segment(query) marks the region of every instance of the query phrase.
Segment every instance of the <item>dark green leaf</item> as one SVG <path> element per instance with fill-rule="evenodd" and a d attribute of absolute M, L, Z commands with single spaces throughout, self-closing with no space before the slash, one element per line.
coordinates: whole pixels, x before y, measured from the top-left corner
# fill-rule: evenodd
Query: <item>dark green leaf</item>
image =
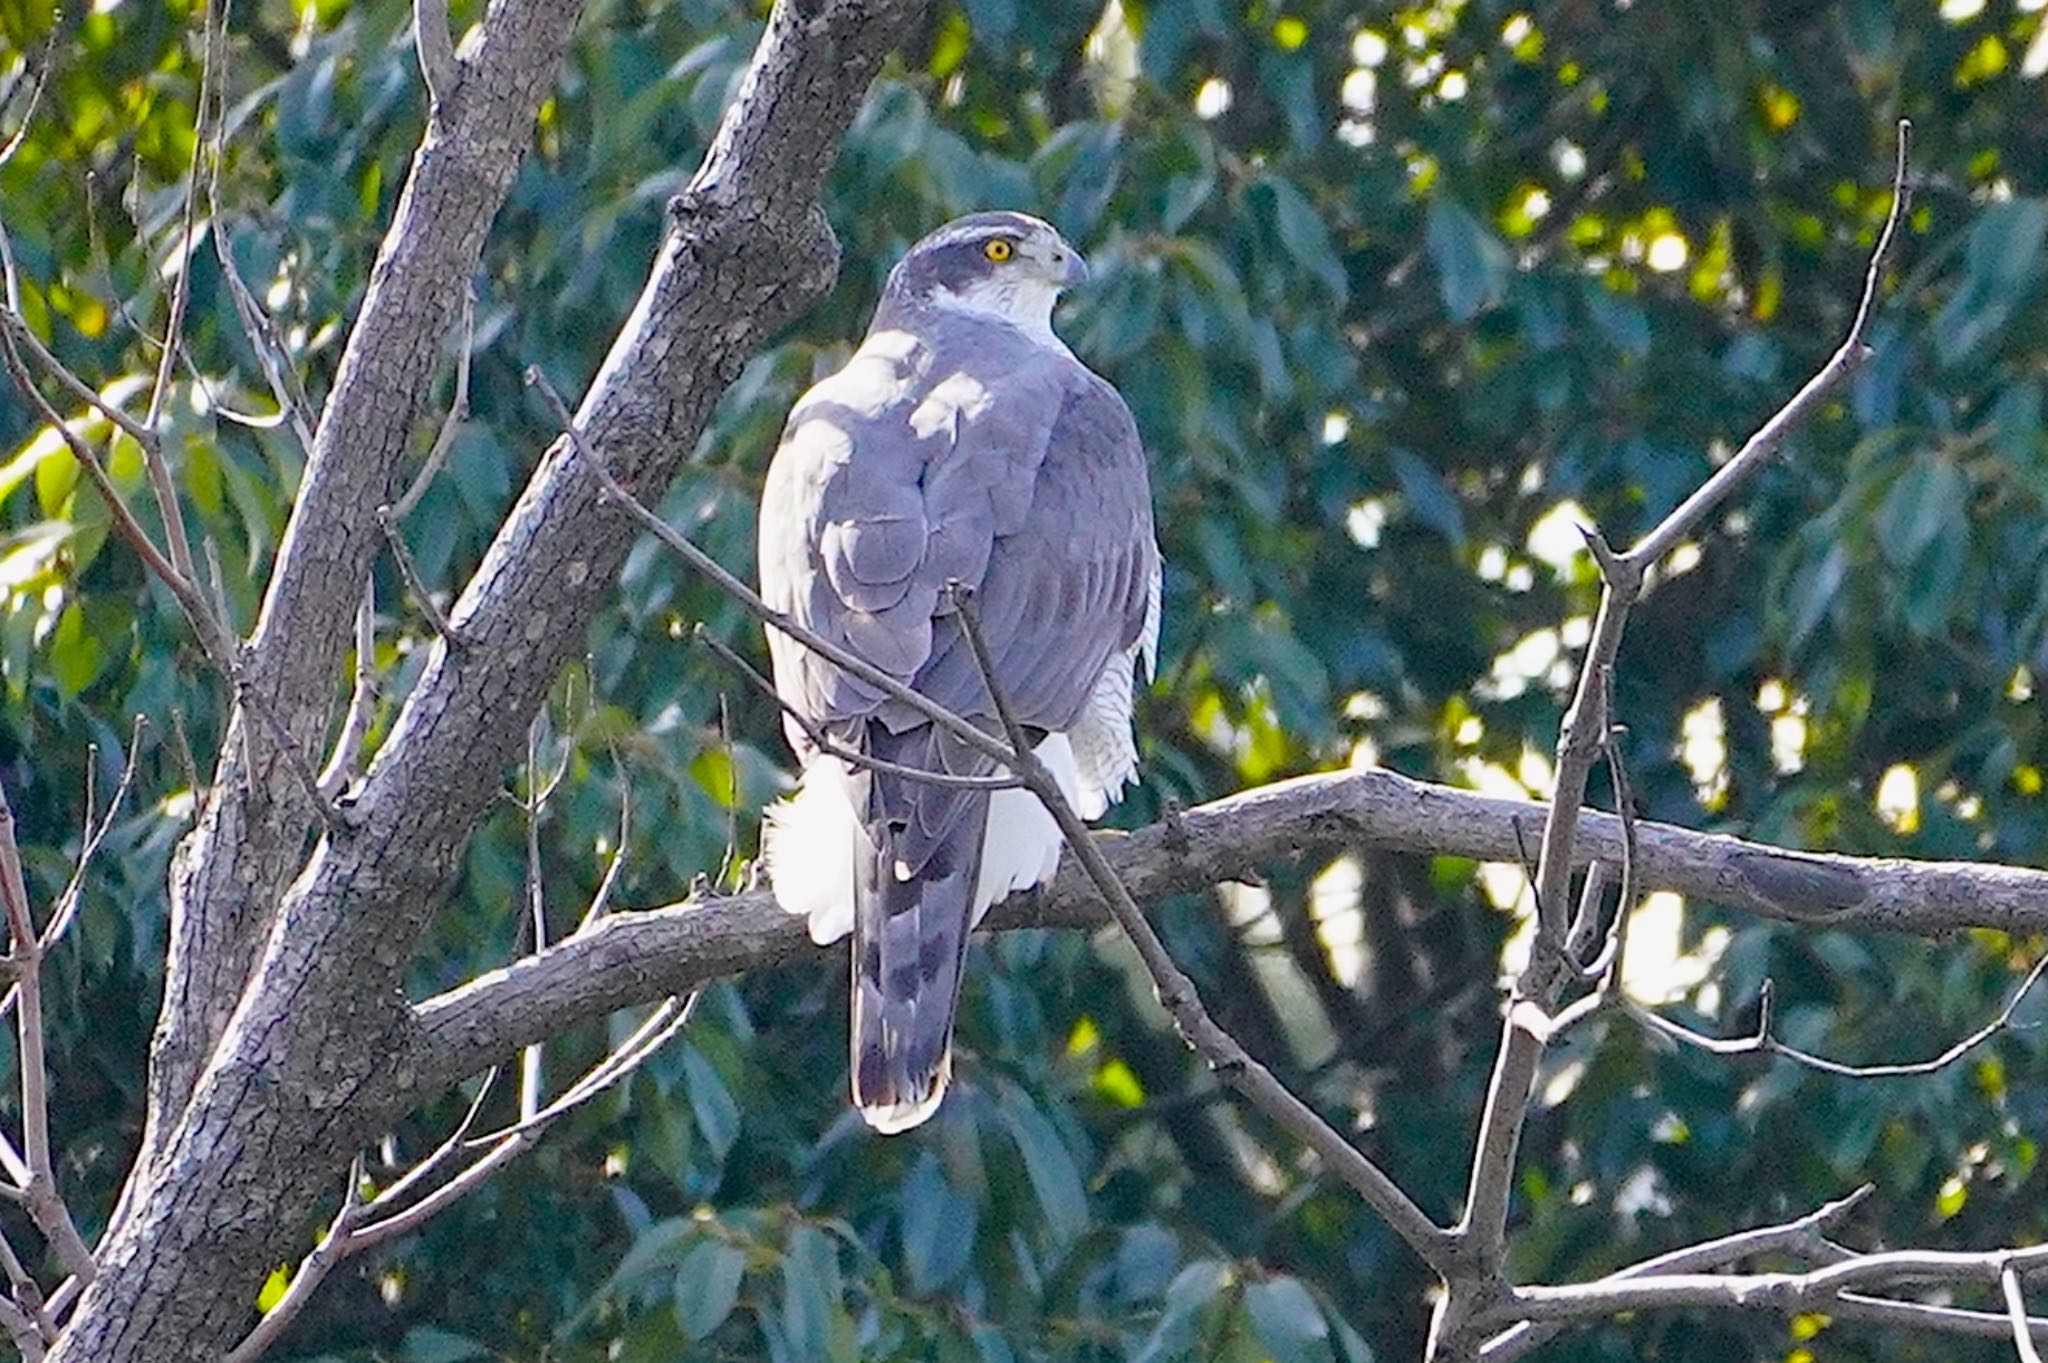
<path fill-rule="evenodd" d="M 685 1087 L 700 1130 L 718 1160 L 723 1160 L 739 1134 L 741 1118 L 740 1109 L 719 1074 L 693 1045 L 684 1047 Z"/>
<path fill-rule="evenodd" d="M 1467 322 L 1502 299 L 1513 264 L 1507 248 L 1490 229 L 1460 203 L 1446 196 L 1437 198 L 1430 207 L 1424 244 L 1438 273 L 1442 298 L 1449 315 L 1456 321 Z"/>
<path fill-rule="evenodd" d="M 974 1248 L 979 1216 L 979 1203 L 953 1188 L 936 1156 L 928 1152 L 919 1158 L 897 1193 L 903 1248 L 912 1290 L 923 1296 L 950 1284 L 967 1266 Z"/>
<path fill-rule="evenodd" d="M 1253 1283 L 1245 1289 L 1245 1310 L 1260 1341 L 1276 1363 L 1307 1363 L 1311 1360 L 1327 1360 L 1332 1356 L 1327 1342 L 1329 1329 L 1321 1310 L 1299 1280 L 1283 1277 Z"/>
<path fill-rule="evenodd" d="M 1086 1194 L 1078 1168 L 1053 1126 L 1021 1090 L 1006 1085 L 997 1106 L 1000 1116 L 1024 1161 L 1027 1175 L 1045 1216 L 1047 1230 L 1055 1245 L 1067 1243 L 1078 1236 L 1087 1225 L 1089 1215 Z"/>
<path fill-rule="evenodd" d="M 687 1338 L 700 1341 L 716 1330 L 733 1311 L 747 1260 L 743 1250 L 706 1234 L 687 1251 L 677 1269 L 674 1292 L 676 1321 Z"/>

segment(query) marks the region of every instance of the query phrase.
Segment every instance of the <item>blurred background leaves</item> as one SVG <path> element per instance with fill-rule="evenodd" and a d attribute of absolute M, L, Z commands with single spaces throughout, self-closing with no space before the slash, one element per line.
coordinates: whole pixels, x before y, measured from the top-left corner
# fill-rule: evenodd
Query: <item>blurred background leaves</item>
<path fill-rule="evenodd" d="M 1844 330 L 1886 200 L 1894 118 L 1915 119 L 1920 190 L 1868 363 L 1849 392 L 1742 501 L 1675 555 L 1624 649 L 1619 701 L 1645 814 L 1802 846 L 2039 864 L 2048 840 L 2036 681 L 2048 659 L 2048 443 L 2041 428 L 2048 371 L 2048 28 L 2039 0 L 1703 4 L 940 0 L 856 119 L 831 189 L 845 263 L 833 297 L 742 374 L 661 509 L 726 564 L 750 564 L 755 493 L 788 403 L 857 340 L 886 271 L 908 242 L 955 213 L 1007 205 L 1049 215 L 1096 267 L 1061 328 L 1129 398 L 1148 441 L 1168 567 L 1161 679 L 1140 701 L 1147 781 L 1122 820 L 1300 772 L 1366 762 L 1489 790 L 1544 793 L 1563 693 L 1596 597 L 1577 522 L 1622 540 L 1649 528 L 1814 369 Z M 963 1011 L 960 1092 L 918 1136 L 878 1142 L 844 1108 L 843 971 L 811 961 L 713 988 L 684 1040 L 454 1212 L 335 1276 L 279 1355 L 339 1359 L 1363 1360 L 1417 1355 L 1426 1277 L 1350 1196 L 1216 1092 L 1114 939 L 1023 932 L 979 948 Z M 234 315 L 215 240 L 253 287 L 315 402 L 324 393 L 425 115 L 400 0 L 251 0 L 233 11 L 221 207 L 187 261 L 180 232 L 201 50 L 192 3 L 0 1 L 0 136 L 20 122 L 31 55 L 56 26 L 51 89 L 0 184 L 28 322 L 75 369 L 138 405 L 177 270 L 191 269 L 190 366 L 172 391 L 168 435 L 191 532 L 214 545 L 237 623 L 252 622 L 301 463 Z M 1816 1205 L 1875 1178 L 1850 1240 L 1986 1247 L 2048 1234 L 2036 1147 L 2048 1113 L 2043 1033 L 2025 1025 L 1936 1078 L 1867 1084 L 1659 1049 L 1617 1020 L 1560 1047 L 1523 1151 L 1514 1273 L 1553 1282 Z M 223 696 L 59 441 L 11 389 L 0 395 L 0 774 L 24 819 L 30 877 L 46 899 L 67 875 L 89 764 L 109 790 L 135 713 L 151 718 L 136 801 L 95 867 L 81 920 L 50 969 L 65 1175 L 97 1226 L 132 1151 L 164 942 L 164 869 L 219 740 Z M 1384 1160 L 1435 1215 L 1453 1216 L 1495 1028 L 1496 981 L 1526 903 L 1517 869 L 1357 853 L 1160 907 L 1158 920 L 1224 1023 Z M 436 591 L 459 588 L 551 432 L 518 380 L 529 363 L 572 392 L 596 370 L 760 29 L 751 3 L 593 3 L 479 271 L 471 420 L 405 532 Z M 755 630 L 653 544 L 642 544 L 551 707 L 546 760 L 569 764 L 541 828 L 554 933 L 569 931 L 615 847 L 623 788 L 634 802 L 622 902 L 673 900 L 700 874 L 736 884 L 788 766 L 775 715 L 687 639 L 698 622 L 758 656 Z M 1920 1057 L 1985 1019 L 2040 945 L 1977 932 L 1941 944 L 1797 931 L 1662 897 L 1638 919 L 1634 989 L 1703 1028 L 1740 1031 L 1772 978 L 1788 1040 L 1854 1061 Z M 1992 1358 L 2006 1350 L 1807 1321 L 1659 1316 L 1564 1337 L 1549 1358 Z M 511 802 L 486 825 L 414 971 L 424 995 L 515 951 L 525 831 Z M 379 577 L 379 739 L 431 636 L 386 562 Z M 459 1095 L 395 1131 L 369 1167 L 386 1181 L 454 1123 Z M 606 1042 L 594 1033 L 550 1048 L 558 1083 Z M 136 451 L 113 445 L 116 479 L 140 490 Z"/>

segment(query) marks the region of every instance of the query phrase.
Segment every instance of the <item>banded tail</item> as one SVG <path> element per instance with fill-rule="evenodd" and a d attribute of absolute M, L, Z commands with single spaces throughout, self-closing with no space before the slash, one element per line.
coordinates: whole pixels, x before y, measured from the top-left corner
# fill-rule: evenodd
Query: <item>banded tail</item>
<path fill-rule="evenodd" d="M 1036 796 L 1023 789 L 956 793 L 964 805 L 937 837 L 909 832 L 921 870 L 899 877 L 897 835 L 886 819 L 864 819 L 867 773 L 850 772 L 835 758 L 819 755 L 808 764 L 798 793 L 768 809 L 763 846 L 776 899 L 784 909 L 807 917 L 810 936 L 822 946 L 853 934 L 850 1055 L 853 1096 L 869 1126 L 890 1135 L 918 1126 L 936 1111 L 950 1081 L 950 1045 L 967 935 L 993 902 L 1052 878 L 1063 846 L 1057 827 Z M 1080 773 L 1068 737 L 1055 733 L 1036 750 L 1073 803 L 1099 809 L 1100 797 Z"/>
<path fill-rule="evenodd" d="M 922 1124 L 938 1108 L 950 1079 L 952 1033 L 970 925 L 977 914 L 973 899 L 982 860 L 989 797 L 977 794 L 955 823 L 927 852 L 915 869 L 898 860 L 895 834 L 885 823 L 871 826 L 875 841 L 859 848 L 855 884 L 850 1067 L 853 1099 L 871 1128 L 892 1135 Z"/>

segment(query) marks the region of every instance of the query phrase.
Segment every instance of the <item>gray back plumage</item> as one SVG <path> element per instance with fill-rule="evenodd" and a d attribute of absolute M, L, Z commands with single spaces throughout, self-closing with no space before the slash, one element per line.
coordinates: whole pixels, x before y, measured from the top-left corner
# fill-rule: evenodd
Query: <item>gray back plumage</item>
<path fill-rule="evenodd" d="M 794 408 L 764 489 L 760 551 L 761 588 L 768 602 L 950 709 L 997 733 L 997 716 L 946 590 L 953 581 L 968 587 L 999 681 L 1022 723 L 1039 732 L 1063 732 L 1076 722 L 1106 666 L 1141 639 L 1158 568 L 1144 456 L 1132 418 L 1118 394 L 1066 351 L 1000 321 L 931 304 L 929 297 L 895 285 L 865 344 L 845 368 L 817 384 Z M 854 1091 L 865 1106 L 911 1101 L 941 1083 L 988 813 L 988 795 L 857 770 L 849 782 L 863 837 L 855 879 Z M 959 774 L 988 774 L 992 763 L 816 654 L 770 630 L 777 691 L 843 746 L 894 762 Z M 808 741 L 793 723 L 789 740 L 808 761 Z"/>

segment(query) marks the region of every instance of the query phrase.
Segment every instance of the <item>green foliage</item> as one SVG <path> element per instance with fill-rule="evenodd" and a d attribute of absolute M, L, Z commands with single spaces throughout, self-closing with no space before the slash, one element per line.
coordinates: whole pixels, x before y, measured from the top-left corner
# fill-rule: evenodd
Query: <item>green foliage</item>
<path fill-rule="evenodd" d="M 740 377 L 661 510 L 724 563 L 750 563 L 755 492 L 787 404 L 850 347 L 902 246 L 953 213 L 1004 205 L 1042 211 L 1089 251 L 1097 275 L 1061 327 L 1130 398 L 1150 447 L 1168 572 L 1162 676 L 1140 705 L 1148 785 L 1121 818 L 1356 759 L 1455 782 L 1514 782 L 1551 743 L 1596 586 L 1569 526 L 1582 515 L 1619 542 L 1649 527 L 1818 364 L 1844 329 L 1886 199 L 1893 115 L 1916 119 L 1921 189 L 1868 361 L 1852 387 L 1637 614 L 1618 696 L 1645 814 L 1799 845 L 2035 863 L 2048 847 L 2037 681 L 2048 660 L 2043 403 L 2048 166 L 2043 12 L 1997 0 L 1953 21 L 1932 5 L 1298 4 L 941 2 L 855 121 L 830 204 L 846 257 L 834 296 Z M 326 1359 L 1362 1360 L 1416 1355 L 1425 1279 L 1383 1229 L 1199 1070 L 1115 943 L 1025 933 L 979 949 L 964 1003 L 960 1091 L 925 1132 L 881 1143 L 844 1111 L 842 971 L 806 963 L 716 989 L 681 1042 L 459 1208 L 336 1276 L 286 1346 Z M 0 395 L 0 764 L 44 901 L 67 875 L 88 764 L 109 790 L 135 713 L 150 717 L 136 799 L 110 839 L 50 982 L 66 1175 L 100 1223 L 132 1147 L 163 944 L 166 864 L 218 742 L 225 697 L 56 436 L 11 389 Z M 1514 1272 L 1564 1281 L 1881 1182 L 1850 1239 L 1981 1246 L 2038 1240 L 2048 1041 L 2022 1029 L 1937 1078 L 1865 1084 L 1657 1049 L 1620 1022 L 1571 1040 L 1524 1146 Z M 326 390 L 425 114 L 400 0 L 237 5 L 220 204 L 190 262 L 189 370 L 173 377 L 166 430 L 189 531 L 215 548 L 235 621 L 251 624 L 303 461 L 240 328 L 216 241 L 262 301 L 315 401 Z M 620 0 L 593 7 L 479 271 L 472 419 L 406 530 L 428 583 L 460 586 L 551 432 L 518 379 L 534 363 L 570 392 L 596 370 L 760 28 L 753 4 Z M 1279 866 L 1266 890 L 1166 905 L 1159 921 L 1228 1026 L 1447 1218 L 1454 1212 L 1493 1031 L 1503 916 L 1464 863 L 1358 855 L 1355 895 Z M 697 622 L 758 656 L 754 628 L 655 546 L 643 543 L 550 712 L 567 777 L 541 828 L 556 933 L 596 887 L 628 785 L 634 806 L 622 903 L 660 903 L 703 874 L 733 879 L 787 767 L 775 714 L 686 639 Z M 200 65 L 193 4 L 66 7 L 49 94 L 0 182 L 26 317 L 57 354 L 134 411 L 146 401 L 178 246 Z M 1739 1032 L 1774 979 L 1788 1040 L 1854 1060 L 1920 1056 L 1983 1020 L 2038 945 L 1982 933 L 1944 946 L 1788 930 L 1692 903 L 1677 944 L 1707 966 L 1672 1006 L 1697 1026 Z M 509 805 L 487 823 L 413 973 L 423 995 L 503 960 L 517 938 L 525 830 Z M 1784 1323 L 1659 1317 L 1565 1338 L 1552 1357 L 1778 1357 L 1797 1344 Z M 378 740 L 425 657 L 426 623 L 381 565 Z M 1837 1323 L 1796 1347 L 1883 1360 L 1978 1355 Z M 54 22 L 47 2 L 0 0 L 0 80 Z M 394 1133 L 387 1159 L 413 1160 L 456 1120 L 453 1098 Z M 558 1080 L 605 1044 L 593 1034 L 549 1048 Z M 113 447 L 116 480 L 143 491 L 135 450 Z"/>

